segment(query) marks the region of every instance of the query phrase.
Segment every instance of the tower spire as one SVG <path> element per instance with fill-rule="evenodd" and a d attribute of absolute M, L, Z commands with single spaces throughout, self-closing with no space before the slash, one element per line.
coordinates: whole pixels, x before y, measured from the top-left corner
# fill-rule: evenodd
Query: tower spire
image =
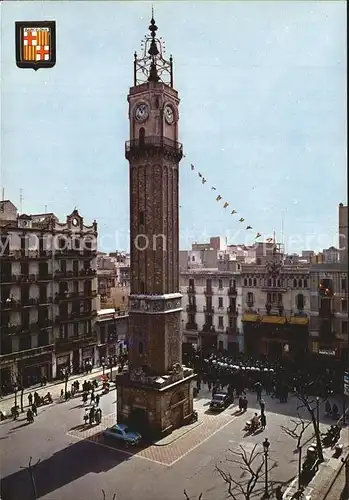
<path fill-rule="evenodd" d="M 158 56 L 159 52 L 155 38 L 156 36 L 156 32 L 158 28 L 155 23 L 154 16 L 154 11 L 152 6 L 152 17 L 150 23 L 149 30 L 151 34 L 151 40 L 150 47 L 147 53 L 152 57 L 151 63 L 148 80 L 150 82 L 158 82 L 160 79 L 157 71 L 156 60 L 156 56 Z"/>

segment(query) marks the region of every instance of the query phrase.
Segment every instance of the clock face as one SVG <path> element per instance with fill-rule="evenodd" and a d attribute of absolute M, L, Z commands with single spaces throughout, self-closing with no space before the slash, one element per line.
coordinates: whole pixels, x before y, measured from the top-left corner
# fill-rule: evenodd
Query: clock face
<path fill-rule="evenodd" d="M 140 122 L 144 121 L 148 118 L 149 114 L 149 112 L 147 104 L 141 103 L 136 106 L 135 112 L 135 116 L 136 120 Z"/>
<path fill-rule="evenodd" d="M 174 112 L 172 108 L 173 107 L 167 106 L 165 108 L 164 114 L 165 112 L 165 117 L 166 121 L 168 124 L 172 124 L 174 121 Z"/>
<path fill-rule="evenodd" d="M 75 227 L 77 227 L 79 223 L 78 219 L 74 218 L 72 221 L 72 225 Z"/>

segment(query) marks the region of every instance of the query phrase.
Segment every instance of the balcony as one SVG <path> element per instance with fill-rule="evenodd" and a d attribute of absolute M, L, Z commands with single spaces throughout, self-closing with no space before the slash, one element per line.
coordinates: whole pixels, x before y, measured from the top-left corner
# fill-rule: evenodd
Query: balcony
<path fill-rule="evenodd" d="M 17 279 L 18 278 L 14 275 L 9 275 L 1 274 L 0 277 L 0 286 L 3 285 L 10 285 L 16 283 Z"/>
<path fill-rule="evenodd" d="M 142 139 L 134 139 L 125 143 L 125 156 L 127 160 L 137 159 L 145 154 L 150 155 L 156 155 L 161 154 L 166 158 L 175 160 L 176 161 L 181 161 L 183 154 L 183 147 L 181 143 L 164 137 L 154 136 L 149 136 Z"/>
<path fill-rule="evenodd" d="M 41 273 L 35 277 L 37 282 L 41 282 L 52 281 L 53 277 L 53 274 L 51 273 Z"/>
<path fill-rule="evenodd" d="M 195 294 L 196 292 L 196 290 L 194 286 L 190 287 L 188 287 L 187 290 L 187 294 Z"/>
<path fill-rule="evenodd" d="M 43 318 L 38 320 L 38 327 L 41 331 L 41 329 L 51 328 L 52 326 L 52 319 L 47 318 Z"/>
<path fill-rule="evenodd" d="M 21 249 L 12 251 L 8 254 L 1 256 L 1 260 L 6 261 L 17 261 L 38 260 L 46 260 L 52 257 L 52 251 L 42 250 L 28 250 Z"/>
<path fill-rule="evenodd" d="M 195 323 L 186 323 L 186 325 L 185 329 L 188 330 L 196 330 L 198 329 L 198 325 Z"/>
<path fill-rule="evenodd" d="M 203 310 L 204 313 L 209 315 L 214 314 L 215 310 L 214 311 L 214 307 L 210 306 L 205 306 L 204 305 Z"/>
<path fill-rule="evenodd" d="M 55 350 L 58 352 L 62 352 L 69 351 L 78 346 L 82 346 L 97 342 L 97 337 L 95 332 L 91 331 L 81 335 L 65 338 L 60 338 L 56 339 L 55 344 Z"/>
<path fill-rule="evenodd" d="M 65 272 L 57 271 L 55 272 L 54 279 L 58 281 L 62 280 L 77 279 L 83 279 L 92 278 L 97 275 L 96 270 L 92 269 L 82 269 L 84 270 L 74 271 L 69 271 Z"/>
<path fill-rule="evenodd" d="M 69 301 L 87 299 L 92 299 L 96 297 L 97 297 L 97 291 L 91 291 L 93 290 L 85 292 L 84 291 L 80 292 L 76 292 L 60 294 L 56 293 L 55 298 L 55 303 L 57 303 L 65 301 Z"/>
<path fill-rule="evenodd" d="M 37 322 L 24 325 L 15 325 L 1 326 L 0 329 L 1 333 L 5 335 L 25 335 L 38 332 L 38 323 Z"/>
<path fill-rule="evenodd" d="M 237 289 L 234 287 L 229 287 L 227 292 L 229 297 L 237 297 Z"/>
<path fill-rule="evenodd" d="M 227 314 L 233 316 L 238 316 L 238 309 L 234 307 L 230 306 L 228 307 L 227 308 Z"/>
<path fill-rule="evenodd" d="M 97 254 L 97 250 L 87 249 L 82 250 L 78 249 L 62 249 L 60 250 L 56 250 L 55 254 L 54 254 L 56 259 L 64 258 L 65 259 L 71 258 L 74 259 L 81 259 L 92 258 L 96 256 Z"/>
<path fill-rule="evenodd" d="M 186 311 L 189 313 L 195 313 L 197 312 L 197 308 L 196 304 L 190 304 L 186 306 Z"/>
<path fill-rule="evenodd" d="M 76 312 L 72 312 L 66 315 L 57 315 L 55 318 L 55 323 L 57 324 L 69 322 L 80 321 L 93 318 L 93 317 L 97 316 L 97 312 L 96 310 L 92 310 L 90 311 Z"/>
<path fill-rule="evenodd" d="M 204 288 L 204 294 L 207 296 L 212 296 L 214 293 L 212 288 Z"/>
<path fill-rule="evenodd" d="M 202 333 L 216 334 L 216 331 L 215 326 L 208 324 L 204 324 L 202 328 L 201 334 Z"/>
<path fill-rule="evenodd" d="M 24 359 L 40 355 L 52 353 L 54 348 L 54 344 L 47 345 L 34 348 L 28 350 L 13 352 L 8 354 L 0 355 L 0 364 L 4 362 L 18 361 L 20 359 Z"/>
<path fill-rule="evenodd" d="M 39 305 L 48 305 L 46 304 L 51 305 L 52 303 L 52 296 L 48 296 L 50 297 L 39 297 L 39 300 L 38 298 Z"/>

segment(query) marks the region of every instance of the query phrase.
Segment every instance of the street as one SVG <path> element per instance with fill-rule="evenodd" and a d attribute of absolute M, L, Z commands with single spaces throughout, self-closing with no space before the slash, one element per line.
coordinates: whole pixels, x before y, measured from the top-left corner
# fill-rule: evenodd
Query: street
<path fill-rule="evenodd" d="M 242 429 L 246 420 L 254 415 L 254 408 L 259 409 L 255 394 L 248 394 L 249 408 L 245 415 L 236 415 L 236 403 L 220 414 L 211 414 L 207 410 L 211 395 L 205 385 L 195 403 L 199 416 L 198 422 L 176 431 L 161 442 L 146 448 L 130 450 L 118 449 L 111 443 L 105 443 L 100 431 L 116 422 L 115 410 L 116 391 L 112 390 L 109 394 L 101 397 L 100 406 L 103 412 L 102 424 L 91 428 L 83 425 L 84 406 L 80 394 L 68 402 L 56 402 L 52 405 L 39 408 L 34 424 L 28 425 L 23 413 L 18 421 L 5 421 L 0 424 L 2 488 L 3 500 L 34 500 L 33 488 L 27 467 L 31 455 L 37 498 L 56 500 L 80 499 L 103 500 L 102 488 L 105 492 L 107 500 L 117 493 L 118 500 L 133 500 L 138 497 L 144 500 L 182 500 L 185 488 L 190 498 L 196 498 L 203 491 L 203 500 L 218 500 L 225 497 L 226 486 L 215 468 L 216 464 L 224 470 L 229 470 L 233 477 L 240 478 L 241 472 L 238 465 L 225 463 L 225 458 L 235 458 L 228 449 L 238 451 L 240 445 L 249 453 L 257 443 L 258 451 L 262 451 L 262 442 L 266 437 L 270 440 L 269 465 L 275 464 L 269 475 L 270 485 L 291 482 L 297 473 L 298 455 L 295 451 L 296 441 L 282 431 L 281 425 L 292 427 L 290 419 L 296 416 L 297 401 L 293 396 L 284 404 L 267 396 L 262 396 L 266 402 L 267 429 L 259 434 L 246 436 Z M 260 497 L 264 487 L 264 478 L 256 489 Z M 309 425 L 304 440 L 311 439 L 312 429 Z"/>

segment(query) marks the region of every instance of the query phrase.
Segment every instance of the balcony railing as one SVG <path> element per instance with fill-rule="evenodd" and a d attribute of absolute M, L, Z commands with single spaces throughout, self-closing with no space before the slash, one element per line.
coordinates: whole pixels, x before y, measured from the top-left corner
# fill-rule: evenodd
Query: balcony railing
<path fill-rule="evenodd" d="M 195 323 L 186 323 L 186 330 L 196 330 L 198 329 L 198 325 Z"/>
<path fill-rule="evenodd" d="M 61 271 L 56 271 L 54 276 L 55 280 L 65 280 L 70 279 L 85 278 L 92 278 L 97 275 L 97 274 L 96 270 L 92 269 L 82 269 L 84 270 L 72 271 L 63 272 Z"/>
<path fill-rule="evenodd" d="M 130 159 L 141 154 L 145 152 L 151 153 L 156 152 L 161 152 L 166 154 L 173 155 L 178 162 L 182 158 L 183 154 L 183 148 L 182 144 L 176 141 L 164 137 L 154 136 L 149 136 L 142 139 L 136 139 L 129 141 L 125 142 L 125 155 L 126 159 Z"/>
<path fill-rule="evenodd" d="M 97 250 L 89 249 L 79 250 L 81 249 L 60 249 L 55 251 L 55 258 L 59 259 L 60 258 L 92 258 L 96 256 L 97 254 Z"/>
<path fill-rule="evenodd" d="M 204 324 L 202 328 L 202 332 L 207 333 L 216 333 L 216 331 L 215 326 L 208 324 Z"/>
<path fill-rule="evenodd" d="M 203 308 L 203 312 L 206 314 L 214 314 L 215 310 L 214 311 L 214 307 L 210 306 L 204 306 Z"/>
<path fill-rule="evenodd" d="M 1 326 L 0 329 L 1 333 L 7 335 L 23 335 L 31 333 L 37 333 L 38 329 L 38 324 L 36 321 L 35 323 L 31 323 L 22 325 L 9 325 L 5 326 L 5 325 Z"/>
<path fill-rule="evenodd" d="M 1 274 L 0 277 L 0 286 L 3 285 L 7 285 L 11 284 L 16 283 L 17 279 L 18 278 L 14 275 L 5 274 Z"/>
<path fill-rule="evenodd" d="M 187 289 L 187 293 L 190 294 L 195 294 L 196 292 L 195 286 L 191 286 L 193 287 L 188 287 Z"/>
<path fill-rule="evenodd" d="M 186 306 L 186 311 L 190 313 L 195 313 L 197 312 L 197 308 L 196 304 L 190 304 Z"/>
<path fill-rule="evenodd" d="M 213 294 L 214 293 L 212 288 L 205 288 L 204 290 L 204 294 L 207 296 L 212 296 Z"/>
<path fill-rule="evenodd" d="M 89 310 L 91 311 L 76 312 L 72 312 L 68 314 L 62 315 L 57 315 L 55 318 L 55 323 L 58 324 L 64 322 L 81 321 L 79 320 L 89 319 L 97 315 L 97 311 L 95 310 Z"/>
<path fill-rule="evenodd" d="M 228 315 L 232 315 L 237 316 L 238 314 L 238 309 L 234 307 L 230 306 L 228 308 L 227 306 L 227 311 Z"/>
<path fill-rule="evenodd" d="M 11 261 L 15 260 L 19 261 L 28 260 L 46 260 L 52 257 L 52 251 L 42 250 L 19 249 L 11 251 L 7 254 L 1 256 L 1 259 L 5 261 Z"/>
<path fill-rule="evenodd" d="M 90 290 L 92 291 L 88 291 L 65 293 L 56 293 L 55 298 L 55 303 L 61 302 L 64 301 L 68 301 L 86 299 L 91 299 L 97 297 L 97 291 L 94 291 Z"/>
<path fill-rule="evenodd" d="M 236 297 L 237 295 L 237 289 L 234 287 L 229 287 L 228 290 L 228 296 L 232 297 Z"/>
<path fill-rule="evenodd" d="M 48 344 L 50 345 L 41 346 L 39 347 L 21 351 L 14 352 L 2 355 L 0 355 L 0 363 L 2 362 L 11 361 L 15 361 L 44 354 L 47 354 L 52 352 L 54 348 L 54 344 Z"/>

